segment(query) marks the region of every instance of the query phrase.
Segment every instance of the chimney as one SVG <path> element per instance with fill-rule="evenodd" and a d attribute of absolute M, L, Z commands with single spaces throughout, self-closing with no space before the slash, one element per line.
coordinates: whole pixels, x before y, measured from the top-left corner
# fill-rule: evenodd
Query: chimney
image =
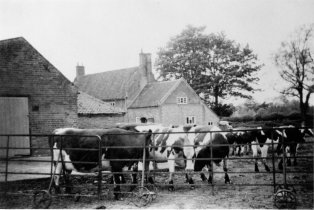
<path fill-rule="evenodd" d="M 149 53 L 145 53 L 141 52 L 139 55 L 140 61 L 140 66 L 141 72 L 143 76 L 146 81 L 146 83 L 150 83 L 155 81 L 154 77 L 152 73 L 152 67 L 151 58 L 151 54 Z"/>
<path fill-rule="evenodd" d="M 76 68 L 76 77 L 84 76 L 85 74 L 85 67 L 82 65 L 77 65 Z"/>

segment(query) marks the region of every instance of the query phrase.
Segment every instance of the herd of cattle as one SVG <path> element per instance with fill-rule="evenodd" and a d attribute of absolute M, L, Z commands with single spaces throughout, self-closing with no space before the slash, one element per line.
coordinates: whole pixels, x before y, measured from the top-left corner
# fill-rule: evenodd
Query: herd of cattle
<path fill-rule="evenodd" d="M 114 191 L 115 198 L 118 199 L 120 190 L 121 180 L 123 183 L 123 175 L 122 171 L 126 168 L 132 171 L 132 184 L 136 183 L 137 162 L 142 161 L 145 154 L 145 162 L 143 165 L 144 170 L 149 170 L 149 166 L 150 162 L 158 163 L 161 162 L 167 162 L 169 171 L 168 188 L 170 191 L 174 190 L 173 174 L 178 167 L 185 168 L 186 180 L 193 187 L 193 172 L 200 172 L 202 180 L 212 182 L 211 172 L 208 178 L 201 171 L 205 169 L 211 171 L 213 162 L 218 166 L 223 162 L 225 183 L 230 183 L 230 179 L 227 172 L 227 161 L 229 154 L 242 155 L 252 149 L 253 157 L 255 160 L 255 171 L 259 172 L 258 161 L 261 159 L 266 171 L 270 171 L 267 162 L 267 153 L 269 147 L 273 147 L 278 155 L 283 155 L 283 151 L 288 159 L 287 164 L 291 165 L 290 157 L 293 157 L 293 165 L 297 164 L 296 154 L 299 144 L 305 142 L 304 138 L 306 134 L 312 136 L 314 132 L 310 129 L 301 129 L 291 126 L 285 126 L 274 128 L 247 128 L 243 127 L 230 129 L 230 128 L 215 126 L 188 126 L 166 127 L 159 125 L 134 125 L 126 124 L 107 129 L 84 129 L 68 128 L 56 129 L 53 134 L 49 139 L 49 145 L 53 151 L 54 169 L 54 183 L 57 193 L 59 188 L 61 174 L 69 174 L 74 170 L 82 172 L 93 171 L 100 168 L 100 161 L 104 170 L 110 170 L 113 174 L 113 180 L 115 184 Z M 278 164 L 279 171 L 283 169 L 283 162 L 281 158 Z M 147 172 L 147 180 L 152 183 L 154 182 L 153 178 Z M 261 158 L 257 157 L 261 153 Z"/>

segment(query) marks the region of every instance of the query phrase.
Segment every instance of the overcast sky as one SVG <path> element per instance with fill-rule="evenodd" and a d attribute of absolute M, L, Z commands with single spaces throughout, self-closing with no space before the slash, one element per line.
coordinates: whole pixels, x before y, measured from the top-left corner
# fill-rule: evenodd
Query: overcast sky
<path fill-rule="evenodd" d="M 274 66 L 271 56 L 280 47 L 280 43 L 288 39 L 290 34 L 299 26 L 306 24 L 314 23 L 314 0 L 179 0 L 46 0 L 0 0 L 0 40 L 23 36 L 45 57 L 71 81 L 75 79 L 75 66 L 79 63 L 85 66 L 86 74 L 137 66 L 139 62 L 138 55 L 141 51 L 151 53 L 154 62 L 158 48 L 165 46 L 171 37 L 177 35 L 189 24 L 196 26 L 206 26 L 206 32 L 225 32 L 227 38 L 232 39 L 244 46 L 248 44 L 258 56 L 260 62 L 265 65 L 259 75 L 261 80 L 259 87 L 263 91 L 253 96 L 258 102 L 271 101 L 273 97 L 277 96 L 283 81 L 279 79 L 278 69 Z"/>

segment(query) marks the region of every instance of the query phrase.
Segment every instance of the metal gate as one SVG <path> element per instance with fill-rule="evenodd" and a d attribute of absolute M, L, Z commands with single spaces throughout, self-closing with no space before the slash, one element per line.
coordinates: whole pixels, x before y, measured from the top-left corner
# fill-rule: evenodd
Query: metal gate
<path fill-rule="evenodd" d="M 287 156 L 279 157 L 274 153 L 274 144 L 271 142 L 270 147 L 272 151 L 267 159 L 272 167 L 272 172 L 261 171 L 259 174 L 268 174 L 269 182 L 253 183 L 240 182 L 239 179 L 223 189 L 233 190 L 236 187 L 250 187 L 255 186 L 259 188 L 266 187 L 270 187 L 272 192 L 269 196 L 274 196 L 274 201 L 280 204 L 281 203 L 295 205 L 296 203 L 296 196 L 300 196 L 303 192 L 302 189 L 311 186 L 313 187 L 313 181 L 302 180 L 303 176 L 309 174 L 312 178 L 313 174 L 313 168 L 309 168 L 308 170 L 297 171 L 287 170 L 285 164 L 282 171 L 278 171 L 276 163 L 277 160 L 283 158 L 284 163 L 286 160 Z M 172 192 L 167 192 L 167 184 L 160 180 L 152 189 L 151 186 L 144 188 L 144 175 L 144 170 L 139 169 L 138 173 L 140 176 L 141 181 L 137 186 L 137 191 L 131 192 L 125 191 L 126 196 L 131 195 L 136 199 L 135 204 L 146 204 L 150 202 L 157 196 L 173 196 Z M 91 190 L 79 196 L 96 197 L 99 199 L 103 199 L 105 193 L 111 193 L 107 190 L 111 189 L 114 184 L 107 182 L 107 177 L 113 173 L 103 173 L 100 171 L 92 180 L 79 177 L 74 183 L 79 190 L 83 191 L 93 187 L 97 193 L 93 194 Z M 49 177 L 53 174 L 52 167 L 52 159 L 45 160 L 47 165 L 51 166 L 51 170 L 47 172 L 42 171 L 32 173 L 23 171 L 21 172 L 14 172 L 10 171 L 9 165 L 19 160 L 10 159 L 8 156 L 3 162 L 5 167 L 1 170 L 1 174 L 6 176 L 5 182 L 5 186 L 10 186 L 10 181 L 9 176 L 18 174 L 25 175 L 30 174 L 36 177 L 45 175 Z M 194 183 L 194 187 L 203 187 L 209 186 L 210 191 L 210 195 L 214 195 L 220 187 L 225 186 L 225 184 L 217 181 L 221 177 L 224 171 L 211 171 L 213 179 L 211 184 L 205 184 L 200 182 Z M 227 159 L 234 162 L 241 161 L 251 161 L 249 165 L 240 172 L 230 170 L 227 172 L 233 176 L 241 174 L 245 174 L 248 176 L 254 176 L 255 172 L 253 171 L 252 156 L 236 157 L 234 156 Z M 311 141 L 303 144 L 304 149 L 311 147 L 311 154 L 300 154 L 297 158 L 304 159 L 313 163 L 313 137 Z M 157 170 L 153 165 L 152 175 L 160 179 L 166 177 L 167 173 L 167 170 L 161 169 Z M 185 187 L 188 191 L 190 184 L 180 181 L 176 181 L 175 186 L 181 189 Z M 184 171 L 179 171 L 175 173 L 179 176 L 184 177 Z M 134 185 L 129 182 L 122 184 L 127 187 Z M 13 136 L 8 135 L 3 138 L 7 138 L 7 143 Z M 142 159 L 136 159 L 139 161 L 145 162 L 145 155 Z M 86 183 L 92 184 L 92 187 L 86 187 Z M 1 149 L 9 150 L 12 148 L 6 147 Z M 45 194 L 41 194 L 42 198 L 45 199 Z M 100 147 L 95 150 L 99 151 L 103 148 Z M 99 155 L 99 164 L 101 161 L 101 155 Z M 9 194 L 12 193 L 7 191 L 3 193 Z M 214 156 L 208 159 L 214 160 Z M 39 160 L 33 160 L 33 162 L 39 162 Z M 129 172 L 123 172 L 123 174 L 129 174 Z M 30 196 L 34 193 L 30 190 Z M 177 192 L 175 196 L 181 196 Z M 157 193 L 150 193 L 155 190 Z M 41 149 L 50 149 L 48 148 L 38 148 Z M 292 178 L 289 174 L 293 173 Z M 47 137 L 50 135 L 41 135 Z M 153 162 L 155 159 L 149 159 Z M 63 194 L 64 197 L 69 195 Z M 154 144 L 146 147 L 154 146 Z M 260 192 L 256 191 L 256 195 Z M 185 145 L 188 146 L 195 146 L 193 145 Z M 294 174 L 301 174 L 299 176 Z M 77 195 L 71 195 L 75 197 Z"/>

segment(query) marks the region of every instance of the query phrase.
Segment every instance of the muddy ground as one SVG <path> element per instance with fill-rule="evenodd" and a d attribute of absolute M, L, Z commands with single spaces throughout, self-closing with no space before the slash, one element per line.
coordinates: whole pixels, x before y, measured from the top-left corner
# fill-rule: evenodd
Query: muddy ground
<path fill-rule="evenodd" d="M 122 200 L 116 201 L 114 198 L 111 185 L 105 185 L 109 183 L 109 175 L 104 175 L 103 180 L 107 183 L 102 185 L 102 200 L 97 200 L 97 185 L 95 177 L 80 176 L 75 180 L 76 186 L 81 186 L 81 188 L 75 188 L 74 192 L 84 195 L 93 195 L 93 197 L 82 197 L 77 201 L 75 196 L 56 196 L 53 192 L 52 202 L 49 208 L 57 209 L 62 208 L 80 209 L 87 208 L 129 209 L 137 208 L 154 209 L 158 208 L 167 209 L 212 209 L 229 208 L 270 209 L 277 208 L 274 204 L 274 176 L 272 172 L 266 172 L 261 163 L 259 164 L 260 170 L 259 174 L 254 172 L 254 161 L 250 159 L 237 159 L 228 161 L 229 174 L 232 184 L 224 184 L 224 175 L 222 167 L 215 167 L 214 182 L 214 186 L 208 184 L 201 181 L 198 174 L 194 175 L 196 187 L 192 191 L 189 186 L 185 183 L 184 173 L 180 173 L 175 176 L 175 184 L 177 184 L 174 192 L 169 192 L 166 185 L 167 173 L 164 172 L 156 174 L 157 191 L 157 195 L 154 200 L 143 207 L 138 207 L 139 201 L 135 199 L 129 193 L 124 195 Z M 287 183 L 294 186 L 297 203 L 296 209 L 313 209 L 313 144 L 305 144 L 301 148 L 298 156 L 312 156 L 305 158 L 298 158 L 298 166 L 287 167 Z M 23 180 L 8 182 L 7 187 L 3 182 L 0 183 L 1 191 L 6 187 L 8 192 L 7 195 L 2 194 L 0 198 L 0 207 L 10 209 L 23 208 L 33 208 L 33 194 L 38 190 L 47 190 L 50 182 L 50 178 L 40 178 L 42 179 Z M 283 184 L 283 173 L 276 169 L 275 178 L 276 184 Z M 267 161 L 272 171 L 272 158 Z M 314 138 L 308 138 L 307 142 L 314 143 Z M 128 192 L 129 186 L 123 186 L 122 189 Z M 152 190 L 153 188 L 147 187 Z"/>

